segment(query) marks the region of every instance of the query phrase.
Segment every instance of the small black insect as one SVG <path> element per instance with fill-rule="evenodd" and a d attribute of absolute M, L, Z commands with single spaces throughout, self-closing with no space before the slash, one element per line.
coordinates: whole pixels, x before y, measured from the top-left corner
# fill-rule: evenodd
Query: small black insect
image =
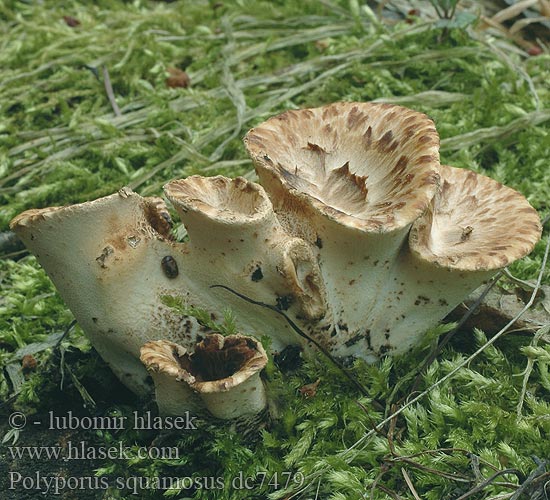
<path fill-rule="evenodd" d="M 323 244 L 322 239 L 318 236 L 315 242 L 315 245 L 320 249 L 324 248 L 323 247 Z"/>
<path fill-rule="evenodd" d="M 178 276 L 179 272 L 176 260 L 171 256 L 164 256 L 161 262 L 161 266 L 163 271 L 167 278 L 172 279 L 176 278 Z"/>

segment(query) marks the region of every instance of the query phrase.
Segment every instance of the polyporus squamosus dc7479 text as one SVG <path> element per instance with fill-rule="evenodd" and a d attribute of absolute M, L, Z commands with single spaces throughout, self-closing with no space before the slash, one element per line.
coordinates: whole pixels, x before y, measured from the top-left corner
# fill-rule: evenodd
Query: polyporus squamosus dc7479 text
<path fill-rule="evenodd" d="M 192 177 L 171 182 L 164 189 L 189 232 L 188 244 L 170 240 L 166 209 L 158 198 L 143 198 L 127 189 L 105 198 L 73 206 L 26 211 L 14 219 L 11 226 L 44 267 L 95 347 L 125 384 L 140 394 L 147 391 L 146 370 L 139 360 L 141 347 L 149 341 L 174 341 L 185 352 L 193 352 L 198 337 L 207 334 L 194 318 L 183 318 L 160 302 L 163 294 L 180 296 L 189 304 L 218 315 L 228 306 L 235 312 L 241 330 L 247 334 L 271 336 L 273 350 L 304 342 L 278 310 L 333 356 L 356 356 L 372 361 L 384 353 L 401 354 L 414 345 L 425 330 L 436 324 L 472 290 L 511 262 L 529 253 L 542 234 L 538 215 L 521 194 L 476 173 L 439 165 L 439 137 L 429 117 L 399 106 L 368 103 L 336 103 L 320 108 L 285 112 L 250 130 L 244 141 L 255 164 L 262 186 L 242 179 Z M 262 308 L 214 285 L 222 285 L 273 308 Z"/>

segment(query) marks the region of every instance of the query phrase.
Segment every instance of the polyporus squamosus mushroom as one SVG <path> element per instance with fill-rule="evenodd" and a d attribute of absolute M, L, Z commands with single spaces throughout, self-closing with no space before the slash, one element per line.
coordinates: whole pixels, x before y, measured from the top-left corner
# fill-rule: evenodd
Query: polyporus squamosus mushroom
<path fill-rule="evenodd" d="M 205 407 L 212 416 L 223 420 L 249 418 L 262 413 L 267 404 L 265 389 L 260 378 L 260 373 L 267 363 L 267 354 L 258 340 L 241 335 L 224 336 L 217 334 L 207 336 L 195 346 L 194 352 L 190 352 L 177 344 L 164 340 L 148 342 L 141 349 L 141 360 L 152 375 L 155 384 L 156 400 L 161 415 L 181 415 L 188 411 L 195 413 Z"/>
<path fill-rule="evenodd" d="M 320 108 L 287 112 L 251 130 L 245 140 L 263 186 L 241 179 L 191 177 L 169 183 L 164 190 L 188 229 L 190 241 L 184 245 L 170 240 L 167 213 L 159 199 L 143 198 L 129 190 L 95 201 L 67 207 L 27 211 L 12 220 L 12 228 L 41 262 L 101 356 L 109 363 L 121 380 L 138 393 L 146 392 L 145 371 L 139 360 L 141 346 L 154 339 L 173 341 L 189 353 L 205 330 L 193 319 L 183 318 L 160 303 L 161 295 L 176 295 L 217 315 L 228 306 L 236 313 L 241 331 L 271 336 L 273 350 L 304 341 L 293 329 L 296 325 L 334 356 L 353 355 L 371 361 L 384 353 L 403 353 L 429 328 L 445 316 L 461 299 L 500 268 L 530 252 L 542 232 L 536 212 L 520 194 L 480 175 L 439 165 L 439 138 L 432 122 L 427 116 L 398 106 L 367 103 L 338 103 Z M 284 312 L 292 323 L 276 312 L 242 300 L 242 295 Z M 212 285 L 221 285 L 238 292 L 234 294 Z"/>
<path fill-rule="evenodd" d="M 309 321 L 324 313 L 324 294 L 315 256 L 307 243 L 283 232 L 263 188 L 242 178 L 235 179 L 190 177 L 167 185 L 166 192 L 177 208 L 189 231 L 190 242 L 181 244 L 170 240 L 166 209 L 157 198 L 144 198 L 128 189 L 107 197 L 77 205 L 25 211 L 12 221 L 11 227 L 37 257 L 96 349 L 122 381 L 137 394 L 145 394 L 151 389 L 146 381 L 147 372 L 139 360 L 141 346 L 152 339 L 173 340 L 188 350 L 195 345 L 198 332 L 204 335 L 205 331 L 193 318 L 185 318 L 161 303 L 161 295 L 181 296 L 190 305 L 203 308 L 216 315 L 228 307 L 236 313 L 240 326 L 248 332 L 271 336 L 275 350 L 300 341 L 284 318 L 272 310 L 257 307 L 224 290 L 209 288 L 216 284 L 227 286 L 273 305 L 281 302 L 288 311 Z"/>
<path fill-rule="evenodd" d="M 337 103 L 319 108 L 285 112 L 252 129 L 245 138 L 245 144 L 255 164 L 260 181 L 270 196 L 275 210 L 285 229 L 318 247 L 320 267 L 326 289 L 331 325 L 327 332 L 326 326 L 311 331 L 327 349 L 337 356 L 354 355 L 370 360 L 388 352 L 404 353 L 427 328 L 436 324 L 470 292 L 499 269 L 530 252 L 540 236 L 541 228 L 536 212 L 519 193 L 474 173 L 439 166 L 439 139 L 433 123 L 427 116 L 399 106 L 369 103 Z M 407 237 L 411 228 L 411 250 L 407 244 Z M 440 174 L 443 188 L 439 193 Z"/>
<path fill-rule="evenodd" d="M 402 352 L 417 343 L 422 334 L 453 310 L 473 290 L 496 274 L 498 270 L 530 253 L 540 236 L 542 229 L 538 215 L 521 194 L 487 177 L 474 172 L 442 165 L 439 169 L 441 177 L 441 188 L 432 201 L 429 208 L 413 225 L 408 239 L 387 279 L 386 285 L 379 290 L 380 302 L 365 323 L 372 331 L 390 335 L 378 336 L 373 348 L 381 352 L 389 351 Z"/>

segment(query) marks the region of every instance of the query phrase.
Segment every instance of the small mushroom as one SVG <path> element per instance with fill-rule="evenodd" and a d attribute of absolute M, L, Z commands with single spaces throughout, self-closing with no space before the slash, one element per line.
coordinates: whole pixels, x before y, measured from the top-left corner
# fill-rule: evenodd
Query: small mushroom
<path fill-rule="evenodd" d="M 189 410 L 197 411 L 197 397 L 212 416 L 225 420 L 252 417 L 262 413 L 267 404 L 265 389 L 260 377 L 260 372 L 267 364 L 267 356 L 260 342 L 253 338 L 240 335 L 223 336 L 218 334 L 210 334 L 197 344 L 191 353 L 176 344 L 166 341 L 155 341 L 146 343 L 141 350 L 141 360 L 153 376 L 156 392 L 156 399 L 161 415 L 180 415 Z"/>

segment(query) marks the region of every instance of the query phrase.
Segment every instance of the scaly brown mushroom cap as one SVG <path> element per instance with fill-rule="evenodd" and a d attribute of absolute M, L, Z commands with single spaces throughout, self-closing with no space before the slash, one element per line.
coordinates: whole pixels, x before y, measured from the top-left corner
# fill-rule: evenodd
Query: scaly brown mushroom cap
<path fill-rule="evenodd" d="M 262 183 L 275 204 L 273 184 L 274 180 L 299 203 L 304 203 L 329 218 L 349 227 L 368 232 L 387 232 L 402 228 L 411 223 L 425 211 L 438 188 L 439 138 L 432 121 L 425 115 L 400 106 L 371 103 L 340 102 L 318 108 L 289 111 L 270 119 L 249 131 L 245 139 L 245 145 L 255 164 Z"/>
<path fill-rule="evenodd" d="M 542 228 L 538 214 L 522 194 L 487 177 L 471 171 L 442 165 L 440 169 L 441 181 L 441 190 L 435 197 L 429 210 L 413 224 L 409 238 L 410 247 L 413 253 L 424 260 L 446 268 L 462 271 L 488 271 L 502 268 L 530 253 L 541 236 Z"/>
<path fill-rule="evenodd" d="M 192 211 L 215 219 L 219 221 L 223 220 L 227 223 L 233 223 L 237 220 L 241 223 L 252 222 L 264 216 L 272 210 L 271 205 L 261 186 L 240 177 L 232 179 L 222 176 L 209 177 L 191 176 L 183 180 L 175 180 L 164 186 L 165 194 L 178 210 L 185 212 Z"/>

